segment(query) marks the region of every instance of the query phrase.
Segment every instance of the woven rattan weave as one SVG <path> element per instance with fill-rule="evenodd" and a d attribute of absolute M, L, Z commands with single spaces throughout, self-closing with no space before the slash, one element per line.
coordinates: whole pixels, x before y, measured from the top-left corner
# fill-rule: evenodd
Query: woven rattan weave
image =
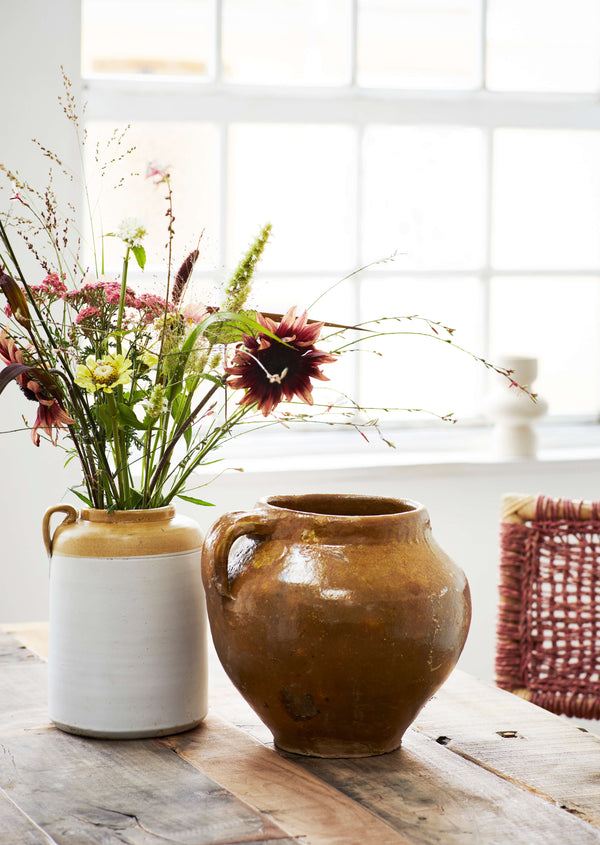
<path fill-rule="evenodd" d="M 587 719 L 600 719 L 600 502 L 585 502 L 539 496 L 510 495 L 503 498 L 500 545 L 501 549 L 496 665 L 497 686 L 510 690 L 555 713 Z"/>

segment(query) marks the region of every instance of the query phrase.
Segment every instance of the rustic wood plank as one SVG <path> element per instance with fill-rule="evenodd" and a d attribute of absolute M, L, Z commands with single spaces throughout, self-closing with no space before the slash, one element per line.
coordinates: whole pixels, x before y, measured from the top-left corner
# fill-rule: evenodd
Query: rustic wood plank
<path fill-rule="evenodd" d="M 7 733 L 2 725 L 1 736 L 0 779 L 7 795 L 22 811 L 53 839 L 65 845 L 107 845 L 111 843 L 185 843 L 189 845 L 212 845 L 241 842 L 291 844 L 293 840 L 270 820 L 244 805 L 217 783 L 157 742 L 151 740 L 105 741 L 70 736 L 50 727 L 33 729 L 26 726 L 15 728 Z"/>
<path fill-rule="evenodd" d="M 13 640 L 18 640 L 20 644 L 24 646 L 40 658 L 47 659 L 48 655 L 48 645 L 49 631 L 47 622 L 16 623 L 0 625 L 0 639 L 3 635 L 11 635 Z"/>
<path fill-rule="evenodd" d="M 525 771 L 524 783 L 513 784 L 501 773 L 497 777 L 476 760 L 463 760 L 452 742 L 446 746 L 434 740 L 447 735 L 446 727 L 454 717 L 454 709 L 463 710 L 466 736 L 470 735 L 469 700 L 476 701 L 484 685 L 468 676 L 471 684 L 465 703 L 453 702 L 455 685 L 460 691 L 463 678 L 460 672 L 447 693 L 445 685 L 418 718 L 415 727 L 407 732 L 401 750 L 390 755 L 353 761 L 303 758 L 296 755 L 278 755 L 316 776 L 394 828 L 408 841 L 417 845 L 433 843 L 464 845 L 468 840 L 519 845 L 582 843 L 600 843 L 600 833 L 556 805 L 551 795 L 530 793 Z M 213 701 L 214 713 L 225 719 L 265 746 L 265 752 L 273 748 L 271 734 L 225 678 L 216 673 L 215 682 L 219 685 Z M 506 695 L 511 701 L 516 697 L 499 690 L 499 702 L 488 701 L 484 709 L 491 714 L 503 712 Z M 418 728 L 428 708 L 436 708 L 429 719 L 432 736 L 420 736 Z M 600 756 L 596 750 L 595 760 L 596 772 L 600 772 Z M 576 793 L 578 776 L 575 771 L 571 787 Z M 558 717 L 548 714 L 554 727 Z M 571 748 L 567 752 L 577 759 L 577 753 Z M 533 720 L 538 716 L 538 708 L 534 708 Z"/>
<path fill-rule="evenodd" d="M 518 845 L 563 845 L 570 843 L 593 845 L 600 843 L 600 831 L 547 801 L 458 756 L 442 745 L 410 729 L 405 736 L 402 749 L 379 757 L 348 760 L 333 760 L 293 757 L 294 761 L 367 808 L 401 832 L 414 845 L 462 845 L 473 842 Z"/>
<path fill-rule="evenodd" d="M 32 820 L 27 817 L 14 803 L 1 788 L 0 791 L 0 842 L 12 845 L 53 845 L 53 840 Z"/>
<path fill-rule="evenodd" d="M 413 727 L 433 739 L 444 736 L 447 748 L 506 779 L 551 801 L 600 828 L 600 736 L 581 729 L 571 722 L 544 710 L 492 685 L 481 682 L 462 672 L 455 672 L 442 689 L 419 715 Z"/>
<path fill-rule="evenodd" d="M 590 825 L 598 824 L 600 755 L 596 739 L 555 716 L 459 672 L 455 673 L 418 717 L 398 753 L 360 760 L 319 760 L 274 752 L 270 733 L 232 687 L 218 663 L 211 668 L 211 715 L 202 729 L 161 742 L 173 742 L 178 753 L 245 800 L 266 812 L 294 836 L 331 836 L 338 819 L 332 815 L 329 827 L 325 818 L 329 801 L 343 820 L 344 806 L 352 809 L 356 838 L 314 840 L 315 844 L 335 842 L 360 845 L 372 841 L 408 842 L 414 845 L 462 845 L 467 841 L 531 845 L 574 842 L 583 845 L 600 842 L 600 833 Z M 32 632 L 43 654 L 43 630 Z M 558 750 L 550 752 L 563 728 L 569 732 L 558 741 Z M 318 821 L 309 829 L 305 823 L 313 814 Z M 18 634 L 27 642 L 26 631 Z"/>
<path fill-rule="evenodd" d="M 242 800 L 270 817 L 293 836 L 308 837 L 311 845 L 362 845 L 370 841 L 383 845 L 403 845 L 407 840 L 369 812 L 318 778 L 309 774 L 250 737 L 245 732 L 210 714 L 203 726 L 191 732 L 159 740 Z M 229 714 L 234 715 L 263 741 L 272 745 L 271 734 L 233 687 L 213 652 L 211 652 L 209 697 L 214 711 L 225 697 L 229 702 Z M 47 624 L 5 627 L 41 655 L 47 655 Z"/>
<path fill-rule="evenodd" d="M 235 794 L 272 818 L 291 834 L 315 845 L 364 845 L 371 842 L 381 845 L 410 845 L 412 841 L 390 827 L 380 818 L 319 778 L 216 716 L 209 715 L 204 728 L 162 740 L 185 759 L 191 762 Z"/>
<path fill-rule="evenodd" d="M 115 843 L 134 845 L 169 842 L 190 845 L 220 845 L 250 842 L 260 844 L 292 845 L 294 840 L 268 817 L 247 806 L 209 777 L 156 740 L 104 741 L 72 736 L 56 729 L 48 723 L 45 706 L 47 669 L 43 661 L 24 661 L 17 643 L 12 644 L 12 665 L 10 639 L 0 638 L 3 664 L 0 691 L 0 782 L 5 801 L 0 806 L 0 824 L 14 822 L 17 829 L 25 829 L 29 838 L 42 831 L 47 838 L 32 838 L 30 842 L 59 842 L 63 845 L 111 845 Z M 19 838 L 1 840 L 16 845 Z"/>
<path fill-rule="evenodd" d="M 487 834 L 494 830 L 502 831 L 507 838 L 489 841 L 524 843 L 553 842 L 562 844 L 569 839 L 552 838 L 553 835 L 583 837 L 581 841 L 600 842 L 600 836 L 587 826 L 573 828 L 573 818 L 560 809 L 561 801 L 555 798 L 559 791 L 547 794 L 528 783 L 528 760 L 522 760 L 522 777 L 513 784 L 517 789 L 512 791 L 495 777 L 490 778 L 473 767 L 461 767 L 451 776 L 458 781 L 454 786 L 449 774 L 440 769 L 436 776 L 437 782 L 430 777 L 428 755 L 432 753 L 435 760 L 441 760 L 440 744 L 436 742 L 433 746 L 421 745 L 406 780 L 409 786 L 413 778 L 418 783 L 425 778 L 426 786 L 417 788 L 412 809 L 405 803 L 404 784 L 394 780 L 385 791 L 386 802 L 395 795 L 403 798 L 390 817 L 381 811 L 378 801 L 365 801 L 349 787 L 348 796 L 393 826 L 412 842 L 419 842 L 464 843 L 463 837 L 475 837 L 482 826 L 478 819 L 473 819 L 464 827 L 457 823 L 456 841 L 446 831 L 442 836 L 436 828 L 438 815 L 447 816 L 446 806 L 453 807 L 457 817 L 468 819 L 470 807 L 482 800 L 477 787 L 480 778 L 484 778 L 489 790 L 488 806 L 482 808 L 483 816 L 488 818 Z M 413 748 L 423 725 L 428 724 L 430 730 L 422 732 L 434 739 L 452 737 L 449 726 L 457 722 L 456 710 L 461 711 L 465 738 L 477 736 L 471 707 L 479 700 L 486 685 L 459 671 L 426 707 L 404 739 L 403 752 Z M 214 700 L 214 711 L 268 748 L 272 748 L 272 735 L 226 680 L 217 674 L 218 693 Z M 588 780 L 590 789 L 589 804 L 600 807 L 599 787 L 600 751 L 595 743 L 587 761 L 588 773 L 581 773 L 582 782 Z M 321 777 L 336 789 L 344 791 L 340 783 L 325 776 L 319 767 L 337 770 L 346 766 L 346 761 L 320 763 L 293 755 L 286 755 L 290 761 Z M 492 698 L 482 707 L 493 723 L 493 714 L 501 714 L 519 699 L 490 685 Z M 570 759 L 568 788 L 571 796 L 578 796 L 580 775 L 577 771 L 578 747 L 566 742 L 564 753 Z M 487 763 L 477 758 L 477 753 L 461 755 L 456 742 L 450 741 L 445 750 L 464 756 L 485 770 Z M 556 728 L 557 717 L 534 708 L 531 717 L 535 723 L 540 715 L 549 717 L 547 728 L 552 736 Z M 397 752 L 384 758 L 371 758 L 374 768 L 373 782 L 378 783 L 378 767 L 390 765 L 388 761 L 401 753 Z M 506 826 L 506 806 L 522 807 L 515 815 L 515 825 Z M 542 742 L 540 766 L 553 770 L 544 755 Z M 423 815 L 423 806 L 436 807 L 433 816 Z M 577 816 L 577 806 L 572 801 L 565 809 Z M 571 725 L 566 724 L 577 738 L 586 736 Z M 580 817 L 595 825 L 593 814 L 589 813 Z M 508 772 L 498 770 L 499 778 L 510 780 Z M 465 696 L 459 696 L 467 679 L 469 683 Z M 528 711 L 531 706 L 521 701 L 519 707 Z M 454 797 L 456 789 L 462 798 L 457 803 Z M 368 766 L 366 761 L 356 761 L 357 766 Z M 428 747 L 433 749 L 421 759 Z M 527 797 L 528 790 L 538 794 Z M 535 767 L 531 777 L 534 784 Z M 498 781 L 497 794 L 493 791 Z M 494 734 L 499 742 L 503 738 Z"/>

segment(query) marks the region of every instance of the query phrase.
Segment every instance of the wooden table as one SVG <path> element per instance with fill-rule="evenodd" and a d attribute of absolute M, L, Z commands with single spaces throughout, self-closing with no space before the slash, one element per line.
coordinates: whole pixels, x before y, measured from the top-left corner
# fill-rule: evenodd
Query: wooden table
<path fill-rule="evenodd" d="M 265 843 L 326 845 L 459 844 L 585 845 L 600 842 L 600 738 L 522 700 L 457 671 L 421 713 L 398 751 L 379 757 L 348 760 L 312 759 L 276 752 L 269 733 L 229 683 L 216 662 L 211 668 L 211 710 L 204 724 L 191 732 L 158 740 L 107 741 L 70 736 L 50 726 L 46 713 L 46 669 L 47 627 L 5 626 L 0 635 L 0 845 L 136 845 Z"/>

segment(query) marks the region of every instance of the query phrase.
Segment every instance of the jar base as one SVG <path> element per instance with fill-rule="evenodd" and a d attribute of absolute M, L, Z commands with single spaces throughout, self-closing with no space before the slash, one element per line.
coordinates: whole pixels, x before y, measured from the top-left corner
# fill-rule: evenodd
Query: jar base
<path fill-rule="evenodd" d="M 307 757 L 338 759 L 345 759 L 381 756 L 399 750 L 402 741 L 386 746 L 356 742 L 322 740 L 324 741 L 312 741 L 301 746 L 281 739 L 274 739 L 274 745 L 280 751 L 290 754 Z"/>
<path fill-rule="evenodd" d="M 126 739 L 139 739 L 169 736 L 191 730 L 201 724 L 204 720 L 205 716 L 185 724 L 160 728 L 151 728 L 147 729 L 123 731 L 97 730 L 70 725 L 51 719 L 52 724 L 61 731 L 71 734 L 85 737 L 103 739 L 113 739 L 117 740 Z"/>

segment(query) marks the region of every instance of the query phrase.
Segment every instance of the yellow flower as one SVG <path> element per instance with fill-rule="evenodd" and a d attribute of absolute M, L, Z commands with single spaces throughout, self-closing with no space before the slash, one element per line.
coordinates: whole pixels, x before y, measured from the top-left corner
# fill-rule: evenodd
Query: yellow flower
<path fill-rule="evenodd" d="M 158 354 L 155 353 L 148 349 L 145 349 L 140 356 L 143 363 L 150 369 L 151 369 L 157 365 L 159 358 Z"/>
<path fill-rule="evenodd" d="M 102 389 L 106 393 L 111 393 L 116 386 L 126 384 L 131 381 L 130 371 L 133 363 L 121 354 L 114 355 L 109 354 L 98 360 L 89 355 L 85 363 L 77 366 L 75 383 L 92 393 Z"/>

